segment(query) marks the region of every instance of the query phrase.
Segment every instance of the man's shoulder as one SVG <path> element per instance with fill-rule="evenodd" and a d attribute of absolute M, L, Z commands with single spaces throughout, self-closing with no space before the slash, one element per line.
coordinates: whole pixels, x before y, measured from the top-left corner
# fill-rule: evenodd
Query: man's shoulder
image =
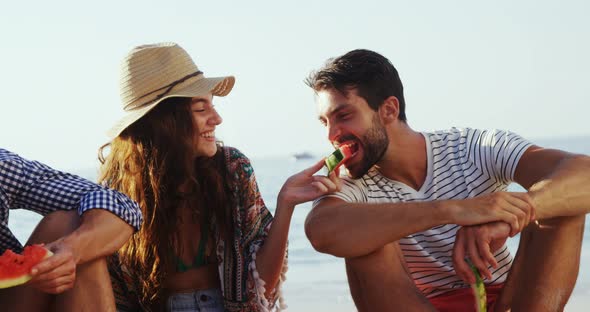
<path fill-rule="evenodd" d="M 343 182 L 345 182 L 345 185 L 361 185 L 365 184 L 364 181 L 366 179 L 367 175 L 366 173 L 364 176 L 355 179 L 348 176 L 342 176 L 340 177 Z"/>
<path fill-rule="evenodd" d="M 512 131 L 504 129 L 490 128 L 482 128 L 460 127 L 455 127 L 443 130 L 426 131 L 422 133 L 430 137 L 447 139 L 451 139 L 459 137 L 466 137 L 470 138 L 483 136 L 486 137 L 496 137 L 501 136 L 512 133 Z"/>
<path fill-rule="evenodd" d="M 57 171 L 47 165 L 39 161 L 27 159 L 17 154 L 12 152 L 5 149 L 0 148 L 0 165 L 3 169 L 8 170 L 20 170 L 25 169 L 29 170 L 42 171 L 48 170 Z"/>
<path fill-rule="evenodd" d="M 354 179 L 345 175 L 340 176 L 342 182 L 340 190 L 330 194 L 322 196 L 313 202 L 313 207 L 315 207 L 327 198 L 335 198 L 351 203 L 356 203 L 367 202 L 367 191 L 369 188 L 367 182 L 368 174 L 366 174 L 360 178 Z"/>
<path fill-rule="evenodd" d="M 367 189 L 370 183 L 369 181 L 381 180 L 383 176 L 381 174 L 377 169 L 372 168 L 362 176 L 358 178 L 353 178 L 349 176 L 345 175 L 341 176 L 341 180 L 344 182 L 343 185 L 355 186 L 362 189 Z"/>
<path fill-rule="evenodd" d="M 23 159 L 18 155 L 5 149 L 0 148 L 0 166 L 3 167 L 9 166 L 9 167 L 13 166 L 17 166 L 21 163 L 22 163 Z"/>
<path fill-rule="evenodd" d="M 13 159 L 18 159 L 19 157 L 19 156 L 5 149 L 1 148 L 0 149 L 0 161 L 5 161 Z"/>
<path fill-rule="evenodd" d="M 493 139 L 506 133 L 506 131 L 495 129 L 484 129 L 464 127 L 455 127 L 445 130 L 439 130 L 422 133 L 427 136 L 433 148 L 449 145 L 469 144 L 475 141 L 481 143 L 485 140 Z"/>
<path fill-rule="evenodd" d="M 481 130 L 465 127 L 452 127 L 452 128 L 440 130 L 428 131 L 422 133 L 428 136 L 432 139 L 443 141 L 453 140 L 454 139 L 471 135 L 476 132 Z"/>

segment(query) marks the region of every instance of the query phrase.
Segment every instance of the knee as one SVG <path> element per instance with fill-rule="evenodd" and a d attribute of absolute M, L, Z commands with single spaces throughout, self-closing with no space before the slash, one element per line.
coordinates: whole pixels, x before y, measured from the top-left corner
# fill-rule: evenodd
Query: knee
<path fill-rule="evenodd" d="M 363 256 L 351 258 L 346 258 L 346 263 L 348 268 L 358 273 L 367 274 L 373 272 L 380 274 L 384 272 L 393 270 L 396 271 L 407 271 L 404 259 L 399 246 L 397 243 L 390 243 L 376 250 L 369 254 Z"/>
<path fill-rule="evenodd" d="M 77 270 L 78 279 L 79 278 L 84 276 L 84 272 L 91 272 L 90 277 L 96 280 L 100 276 L 108 276 L 110 281 L 109 264 L 108 257 L 100 257 L 95 259 L 78 265 Z"/>

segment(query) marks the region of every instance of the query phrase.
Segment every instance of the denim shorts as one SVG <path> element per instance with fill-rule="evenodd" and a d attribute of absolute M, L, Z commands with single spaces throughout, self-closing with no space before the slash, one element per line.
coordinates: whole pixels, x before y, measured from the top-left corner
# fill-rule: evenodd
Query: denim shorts
<path fill-rule="evenodd" d="M 211 288 L 192 292 L 171 294 L 167 300 L 167 311 L 174 312 L 224 312 L 223 296 L 221 290 L 217 288 Z"/>

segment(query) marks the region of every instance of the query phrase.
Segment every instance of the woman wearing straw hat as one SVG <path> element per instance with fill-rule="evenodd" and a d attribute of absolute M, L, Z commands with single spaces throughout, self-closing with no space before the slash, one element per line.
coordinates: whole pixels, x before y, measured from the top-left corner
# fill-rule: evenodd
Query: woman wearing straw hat
<path fill-rule="evenodd" d="M 329 177 L 312 176 L 323 166 L 323 161 L 289 178 L 279 193 L 274 220 L 261 198 L 249 160 L 236 149 L 222 146 L 215 140 L 215 129 L 222 121 L 212 104 L 213 96 L 227 96 L 234 84 L 234 77 L 205 78 L 185 50 L 173 43 L 140 46 L 133 49 L 125 59 L 121 76 L 121 95 L 126 116 L 109 131 L 112 141 L 101 148 L 101 182 L 128 195 L 139 203 L 144 215 L 144 226 L 111 260 L 110 269 L 118 310 L 247 311 L 267 311 L 282 308 L 280 289 L 286 270 L 286 249 L 289 226 L 294 206 L 338 189 L 338 178 L 333 174 Z M 110 149 L 106 157 L 102 157 L 106 145 Z"/>

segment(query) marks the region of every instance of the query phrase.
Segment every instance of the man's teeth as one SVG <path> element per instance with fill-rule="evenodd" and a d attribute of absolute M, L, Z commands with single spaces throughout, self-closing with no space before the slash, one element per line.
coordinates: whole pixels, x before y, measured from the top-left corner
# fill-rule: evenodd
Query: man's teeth
<path fill-rule="evenodd" d="M 353 143 L 346 143 L 341 145 L 341 147 L 343 146 L 347 146 L 352 149 L 353 148 L 356 146 L 356 143 L 352 142 Z"/>

